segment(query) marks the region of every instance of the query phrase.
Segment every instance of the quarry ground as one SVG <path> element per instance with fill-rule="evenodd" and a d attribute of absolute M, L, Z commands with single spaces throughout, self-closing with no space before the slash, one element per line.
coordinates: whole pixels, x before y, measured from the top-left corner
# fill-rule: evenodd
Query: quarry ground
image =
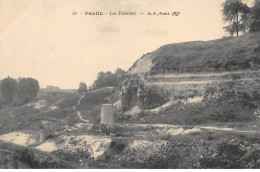
<path fill-rule="evenodd" d="M 115 131 L 107 135 L 100 133 L 100 115 L 101 105 L 105 103 L 116 103 L 120 91 L 116 88 L 109 87 L 79 95 L 75 93 L 62 93 L 43 95 L 33 102 L 17 107 L 7 107 L 0 110 L 0 168 L 260 168 L 260 114 L 258 100 L 253 100 L 254 108 L 244 107 L 242 112 L 254 115 L 239 121 L 235 116 L 221 116 L 224 105 L 214 109 L 218 103 L 231 101 L 223 98 L 215 100 L 202 95 L 183 100 L 171 100 L 158 108 L 142 111 L 135 107 L 124 115 L 116 117 Z M 240 110 L 236 101 L 229 104 Z M 215 111 L 221 113 L 216 117 Z M 234 113 L 234 109 L 227 109 L 231 112 Z M 209 78 L 212 74 L 204 74 Z M 213 112 L 213 115 L 207 115 Z"/>

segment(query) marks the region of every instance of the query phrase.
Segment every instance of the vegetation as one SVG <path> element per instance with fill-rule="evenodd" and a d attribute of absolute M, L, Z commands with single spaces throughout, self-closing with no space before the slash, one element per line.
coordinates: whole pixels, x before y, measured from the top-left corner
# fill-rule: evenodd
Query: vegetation
<path fill-rule="evenodd" d="M 259 31 L 255 33 L 248 33 L 242 36 L 235 38 L 226 38 L 205 42 L 199 42 L 201 41 L 182 43 L 165 45 L 160 48 L 151 54 L 156 54 L 152 59 L 153 65 L 151 69 L 151 74 L 177 73 L 196 72 L 233 71 L 237 70 L 254 69 L 259 69 L 260 65 L 260 36 Z"/>
<path fill-rule="evenodd" d="M 39 169 L 56 169 L 67 168 L 72 169 L 70 168 L 75 168 L 77 167 L 69 163 L 54 156 L 35 150 L 34 150 L 20 146 L 7 143 L 0 141 L 0 169 L 22 169 L 26 168 Z"/>
<path fill-rule="evenodd" d="M 260 2 L 259 0 L 255 0 L 254 5 L 251 9 L 250 11 L 249 22 L 248 21 L 249 25 L 249 31 L 251 32 L 255 32 L 260 31 Z"/>
<path fill-rule="evenodd" d="M 177 94 L 174 98 L 176 101 L 172 106 L 160 112 L 160 116 L 155 113 L 143 112 L 135 118 L 131 118 L 126 121 L 148 123 L 159 123 L 189 125 L 208 124 L 212 124 L 220 122 L 222 123 L 241 122 L 254 122 L 257 118 L 255 114 L 260 107 L 260 80 L 256 78 L 253 80 L 240 80 L 233 76 L 234 78 L 233 80 L 221 83 L 221 84 L 214 83 L 207 86 L 204 95 L 202 102 L 196 103 L 189 103 L 185 104 L 180 101 L 184 98 L 179 98 Z"/>
<path fill-rule="evenodd" d="M 32 78 L 20 78 L 18 79 L 18 83 L 17 90 L 18 98 L 24 102 L 22 103 L 27 103 L 33 100 L 37 95 L 40 88 L 39 84 L 37 80 Z"/>
<path fill-rule="evenodd" d="M 33 100 L 37 95 L 40 88 L 39 85 L 38 81 L 32 78 L 20 78 L 17 80 L 13 79 L 8 76 L 7 78 L 3 79 L 0 85 L 1 104 L 9 104 L 13 102 L 13 105 L 21 105 L 29 102 Z"/>
<path fill-rule="evenodd" d="M 232 36 L 235 32 L 239 37 L 239 32 L 243 32 L 245 33 L 247 28 L 245 23 L 248 18 L 247 17 L 248 14 L 250 10 L 248 6 L 240 0 L 227 0 L 222 4 L 223 8 L 222 12 L 223 12 L 224 21 L 231 23 L 231 24 L 223 28 Z"/>
<path fill-rule="evenodd" d="M 240 0 L 226 0 L 226 1 L 222 3 L 223 8 L 222 12 L 224 21 L 229 23 L 229 25 L 225 27 L 224 26 L 225 31 L 231 35 L 232 36 L 236 33 L 237 36 L 239 36 L 239 32 L 244 33 L 245 33 L 249 30 L 251 32 L 255 32 L 260 31 L 260 2 L 259 0 L 255 0 L 254 4 L 252 8 L 249 8 L 246 3 L 244 3 Z"/>
<path fill-rule="evenodd" d="M 99 126 L 101 110 L 102 104 L 111 104 L 115 103 L 118 99 L 119 94 L 119 90 L 116 88 L 103 88 L 91 91 L 90 91 L 86 93 L 84 98 L 81 101 L 80 107 L 79 105 L 77 109 L 82 111 L 82 116 L 86 119 L 94 123 L 97 123 Z"/>
<path fill-rule="evenodd" d="M 11 103 L 14 99 L 16 92 L 17 85 L 17 81 L 15 79 L 11 78 L 8 75 L 8 78 L 3 79 L 0 85 L 0 91 L 1 99 L 2 103 Z"/>
<path fill-rule="evenodd" d="M 87 92 L 87 87 L 86 83 L 82 82 L 80 82 L 78 90 L 79 93 Z"/>
<path fill-rule="evenodd" d="M 165 133 L 157 133 L 158 128 L 129 128 L 123 125 L 116 127 L 116 132 L 111 134 L 112 141 L 108 149 L 97 159 L 93 159 L 87 150 L 81 150 L 74 152 L 67 153 L 61 149 L 49 154 L 28 148 L 24 148 L 6 143 L 0 143 L 1 168 L 74 168 L 78 167 L 89 168 L 260 168 L 258 144 L 260 144 L 259 135 L 248 133 L 234 133 L 206 130 L 186 135 L 168 135 Z M 196 105 L 188 105 L 178 104 L 168 111 L 151 116 L 149 120 L 145 114 L 140 118 L 147 118 L 143 121 L 137 119 L 137 123 L 144 122 L 165 123 L 166 120 L 172 123 L 187 124 L 191 125 L 201 123 L 206 124 L 210 119 L 212 123 L 221 122 L 227 124 L 238 121 L 249 122 L 254 119 L 253 112 L 259 107 L 260 93 L 260 79 L 253 82 L 241 82 L 235 74 L 232 82 L 223 83 L 222 85 L 209 85 L 206 91 L 204 101 Z M 61 135 L 86 135 L 86 129 L 79 129 L 71 132 L 65 131 L 65 125 L 73 126 L 77 123 L 82 123 L 76 113 L 70 109 L 78 103 L 79 95 L 75 93 L 70 94 L 48 95 L 42 97 L 46 102 L 45 106 L 38 110 L 34 110 L 34 106 L 9 107 L 0 112 L 1 119 L 0 124 L 0 133 L 7 133 L 16 130 L 29 130 L 38 131 L 43 120 L 49 122 L 42 128 L 47 135 L 44 137 L 50 141 L 55 141 Z M 112 88 L 103 88 L 87 92 L 81 103 L 77 108 L 81 113 L 83 118 L 88 120 L 95 125 L 88 131 L 87 134 L 100 134 L 100 111 L 102 103 L 114 103 L 117 99 L 119 93 L 118 89 Z M 144 141 L 145 148 L 132 146 L 133 142 L 137 140 Z M 4 113 L 5 111 L 15 113 L 15 119 Z M 223 96 L 212 99 L 211 96 L 218 94 Z M 57 106 L 56 110 L 50 111 L 49 107 Z"/>
<path fill-rule="evenodd" d="M 110 147 L 100 159 L 95 162 L 95 167 L 100 168 L 112 168 L 149 169 L 153 168 L 160 169 L 170 169 L 174 168 L 183 169 L 213 168 L 217 169 L 244 168 L 260 168 L 259 157 L 259 151 L 256 144 L 260 143 L 258 138 L 260 134 L 246 134 L 223 132 L 202 130 L 202 132 L 185 135 L 169 135 L 166 137 L 162 137 L 159 135 L 149 135 L 146 139 L 142 140 L 143 144 L 133 147 L 131 145 L 132 140 L 128 137 L 124 137 L 114 138 L 110 145 Z M 146 130 L 147 134 L 153 131 L 153 129 Z"/>
<path fill-rule="evenodd" d="M 259 136 L 254 130 L 259 132 L 260 126 L 260 82 L 257 73 L 251 72 L 254 77 L 241 79 L 241 74 L 233 75 L 224 82 L 211 84 L 206 87 L 202 102 L 190 103 L 183 103 L 180 99 L 185 97 L 174 97 L 176 102 L 173 106 L 159 111 L 148 111 L 127 119 L 116 119 L 116 122 L 136 123 L 177 124 L 185 125 L 184 127 L 172 126 L 173 132 L 169 131 L 169 127 L 157 127 L 151 126 L 144 128 L 121 124 L 116 125 L 115 131 L 110 136 L 111 141 L 107 149 L 98 149 L 103 144 L 92 143 L 96 150 L 101 155 L 95 160 L 92 153 L 86 147 L 80 149 L 80 144 L 75 140 L 71 140 L 72 146 L 67 149 L 79 147 L 76 151 L 67 152 L 61 148 L 51 153 L 45 153 L 32 149 L 39 145 L 38 138 L 39 132 L 43 133 L 43 140 L 52 142 L 60 146 L 66 144 L 65 140 L 67 136 L 100 135 L 100 113 L 102 104 L 108 103 L 113 104 L 118 100 L 120 83 L 125 75 L 125 71 L 118 69 L 114 72 L 100 72 L 92 87 L 88 92 L 86 83 L 80 82 L 78 91 L 82 96 L 77 93 L 48 94 L 38 97 L 39 101 L 20 106 L 33 100 L 37 95 L 39 84 L 37 80 L 30 78 L 21 78 L 17 80 L 8 77 L 1 81 L 0 88 L 1 98 L 7 103 L 13 103 L 16 107 L 8 106 L 0 110 L 0 135 L 16 131 L 27 132 L 37 141 L 27 148 L 0 141 L 0 168 L 74 168 L 78 167 L 91 168 L 260 168 Z M 196 42 L 167 45 L 156 51 L 153 61 L 151 74 L 166 73 L 171 72 L 175 73 L 182 72 L 228 71 L 246 69 L 260 69 L 260 35 L 258 31 L 236 38 L 228 38 L 206 42 Z M 245 31 L 245 23 L 246 16 L 240 11 L 233 11 L 233 23 L 230 31 L 237 32 Z M 203 129 L 203 125 L 211 125 L 207 128 L 218 126 L 233 126 L 234 130 L 213 131 L 209 129 Z M 148 90 L 149 94 L 146 98 L 152 100 L 146 104 L 150 105 L 155 102 L 164 102 L 162 98 L 151 93 L 154 90 Z M 252 32 L 258 27 L 258 18 L 252 18 L 250 27 Z M 253 132 L 239 133 L 237 126 Z M 199 129 L 194 132 L 183 134 L 185 130 L 193 129 Z M 180 128 L 180 134 L 173 133 Z M 244 22 L 239 25 L 239 17 Z M 144 144 L 132 144 L 136 141 Z M 192 125 L 202 125 L 196 128 Z M 86 144 L 90 140 L 83 140 Z M 164 81 L 168 82 L 166 76 Z"/>
<path fill-rule="evenodd" d="M 99 72 L 97 78 L 97 80 L 95 80 L 91 88 L 92 90 L 101 88 L 106 87 L 119 87 L 122 80 L 126 73 L 125 71 L 119 68 L 113 73 L 111 72 L 110 71 L 105 73 L 103 72 Z"/>

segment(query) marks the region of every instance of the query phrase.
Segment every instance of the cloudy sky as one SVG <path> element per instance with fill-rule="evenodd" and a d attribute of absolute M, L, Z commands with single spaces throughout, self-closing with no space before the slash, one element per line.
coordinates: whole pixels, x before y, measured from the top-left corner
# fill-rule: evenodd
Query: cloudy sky
<path fill-rule="evenodd" d="M 14 78 L 23 77 L 32 77 L 38 79 L 42 88 L 48 85 L 58 86 L 62 88 L 77 88 L 80 81 L 85 81 L 89 86 L 95 80 L 98 72 L 103 71 L 113 71 L 118 67 L 127 70 L 139 58 L 144 54 L 155 50 L 164 44 L 200 40 L 209 40 L 222 38 L 225 34 L 222 28 L 224 25 L 221 14 L 221 0 L 22 0 L 0 0 L 0 79 L 10 76 Z M 146 15 L 129 16 L 96 16 L 72 15 L 72 11 L 82 12 L 87 11 L 101 11 L 105 12 L 114 11 L 133 11 L 139 13 L 143 13 Z M 181 11 L 180 16 L 151 16 L 145 14 L 150 11 L 151 12 L 166 12 Z"/>

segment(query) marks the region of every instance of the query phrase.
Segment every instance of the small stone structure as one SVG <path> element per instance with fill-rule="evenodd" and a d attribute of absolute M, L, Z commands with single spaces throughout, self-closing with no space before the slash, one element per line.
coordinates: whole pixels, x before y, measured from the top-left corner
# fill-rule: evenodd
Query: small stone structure
<path fill-rule="evenodd" d="M 111 104 L 103 104 L 101 111 L 101 132 L 104 133 L 108 134 L 112 131 L 114 130 L 114 118 L 113 105 Z"/>

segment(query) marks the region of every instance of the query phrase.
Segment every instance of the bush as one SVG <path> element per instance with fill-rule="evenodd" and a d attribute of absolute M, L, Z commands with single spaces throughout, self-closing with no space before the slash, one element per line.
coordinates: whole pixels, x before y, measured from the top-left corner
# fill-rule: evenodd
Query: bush
<path fill-rule="evenodd" d="M 258 161 L 260 157 L 260 151 L 249 151 L 252 149 L 247 141 L 240 139 L 231 139 L 233 140 L 226 141 L 218 144 L 217 147 L 212 147 L 207 150 L 199 160 L 201 168 L 215 168 L 230 169 L 247 168 L 259 168 L 260 166 L 260 162 Z"/>
<path fill-rule="evenodd" d="M 18 98 L 19 98 L 25 102 L 29 103 L 32 99 L 36 97 L 40 88 L 38 81 L 32 78 L 19 78 L 18 80 L 18 84 L 17 88 Z"/>
<path fill-rule="evenodd" d="M 260 51 L 260 43 L 255 49 L 255 51 L 254 49 L 255 53 L 259 53 Z"/>
<path fill-rule="evenodd" d="M 91 88 L 92 89 L 98 89 L 104 87 L 119 87 L 126 73 L 125 71 L 119 68 L 113 73 L 111 72 L 110 71 L 105 73 L 103 72 L 99 72 L 98 75 L 97 79 L 94 82 Z"/>
<path fill-rule="evenodd" d="M 24 104 L 22 100 L 18 99 L 17 99 L 13 101 L 12 104 L 13 107 L 20 106 L 22 106 Z"/>
<path fill-rule="evenodd" d="M 62 150 L 58 150 L 54 152 L 54 154 L 62 158 L 63 160 L 78 164 L 80 163 L 84 163 L 86 164 L 88 160 L 91 156 L 89 152 L 87 151 L 79 150 L 79 149 L 75 152 L 65 152 Z"/>
<path fill-rule="evenodd" d="M 17 81 L 14 79 L 9 77 L 4 79 L 3 79 L 0 84 L 0 91 L 1 99 L 3 100 L 2 103 L 7 103 L 7 104 L 12 102 L 15 97 L 17 86 Z"/>
<path fill-rule="evenodd" d="M 122 141 L 118 140 L 117 141 L 113 140 L 110 145 L 110 149 L 112 149 L 112 151 L 118 152 L 122 152 L 126 147 L 126 143 L 121 140 Z"/>
<path fill-rule="evenodd" d="M 145 150 L 133 149 L 128 149 L 124 150 L 124 156 L 121 161 L 121 165 L 125 168 L 143 168 L 152 169 L 156 168 L 160 169 L 181 168 L 198 168 L 199 148 L 201 144 L 200 140 L 196 139 L 182 138 L 174 138 L 168 140 L 165 145 L 159 146 L 155 146 L 156 148 L 149 147 Z M 158 151 L 152 152 L 149 151 L 156 149 Z"/>
<path fill-rule="evenodd" d="M 78 90 L 79 93 L 82 93 L 87 92 L 87 87 L 86 83 L 82 82 L 80 82 Z"/>
<path fill-rule="evenodd" d="M 251 8 L 249 18 L 249 22 L 250 32 L 256 32 L 260 31 L 260 18 L 259 20 L 260 16 L 260 2 L 257 0 L 255 0 L 255 3 L 253 7 Z"/>
<path fill-rule="evenodd" d="M 21 148 L 23 149 L 19 149 L 14 153 L 17 155 L 15 155 L 17 159 L 18 160 L 30 166 L 30 168 L 35 168 L 39 165 L 37 161 L 35 161 L 35 159 L 33 151 L 26 148 Z"/>

